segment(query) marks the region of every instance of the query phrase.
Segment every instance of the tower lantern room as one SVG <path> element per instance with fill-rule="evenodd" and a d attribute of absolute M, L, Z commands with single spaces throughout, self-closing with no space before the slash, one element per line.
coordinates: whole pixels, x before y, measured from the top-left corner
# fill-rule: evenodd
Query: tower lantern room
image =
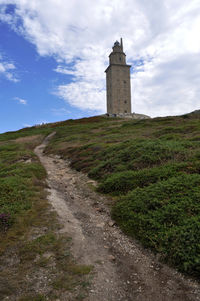
<path fill-rule="evenodd" d="M 123 43 L 121 38 L 121 43 L 120 43 L 117 41 L 115 42 L 113 47 L 112 48 L 113 50 L 109 56 L 109 63 L 112 64 L 126 64 L 126 56 L 124 52 L 123 51 Z"/>

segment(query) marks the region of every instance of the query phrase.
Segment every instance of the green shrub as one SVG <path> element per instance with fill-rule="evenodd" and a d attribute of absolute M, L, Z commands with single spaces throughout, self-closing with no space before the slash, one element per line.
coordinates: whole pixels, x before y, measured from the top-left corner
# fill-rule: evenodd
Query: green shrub
<path fill-rule="evenodd" d="M 127 141 L 129 142 L 123 142 L 113 146 L 107 147 L 102 151 L 96 154 L 97 158 L 102 158 L 102 160 L 96 167 L 92 167 L 89 172 L 89 176 L 95 179 L 101 179 L 108 175 L 116 172 L 120 170 L 138 170 L 146 168 L 150 168 L 166 164 L 168 162 L 181 162 L 188 159 L 194 155 L 196 147 L 200 144 L 189 141 L 181 140 L 158 140 L 160 139 L 152 140 L 135 139 L 137 140 Z"/>
<path fill-rule="evenodd" d="M 126 194 L 130 190 L 132 190 L 138 187 L 142 187 L 147 186 L 152 183 L 154 183 L 158 181 L 165 180 L 178 174 L 182 170 L 187 167 L 187 163 L 178 163 L 176 164 L 170 164 L 159 167 L 148 169 L 144 169 L 137 171 L 125 171 L 117 173 L 114 173 L 107 177 L 103 181 L 99 186 L 97 190 L 104 193 L 114 193 L 115 195 L 120 194 Z"/>
<path fill-rule="evenodd" d="M 110 173 L 114 172 L 117 168 L 119 164 L 119 160 L 116 158 L 117 159 L 112 159 L 105 161 L 103 161 L 95 167 L 90 170 L 88 174 L 90 178 L 99 179 Z"/>
<path fill-rule="evenodd" d="M 115 206 L 112 213 L 114 218 L 116 219 L 124 231 L 140 240 L 145 246 L 163 254 L 166 261 L 176 266 L 180 270 L 196 276 L 200 276 L 200 247 L 199 243 L 200 223 L 200 175 L 196 174 L 184 174 L 177 177 L 169 178 L 168 180 L 149 185 L 148 187 L 135 189 L 122 198 Z"/>

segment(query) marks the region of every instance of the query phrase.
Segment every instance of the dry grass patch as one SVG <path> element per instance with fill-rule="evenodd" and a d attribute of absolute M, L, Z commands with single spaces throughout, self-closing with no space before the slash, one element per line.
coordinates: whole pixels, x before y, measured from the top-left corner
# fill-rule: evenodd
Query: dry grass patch
<path fill-rule="evenodd" d="M 28 149 L 32 149 L 33 150 L 36 146 L 40 144 L 44 138 L 44 135 L 38 134 L 40 135 L 35 135 L 23 137 L 20 137 L 14 140 L 14 142 L 21 144 L 24 144 Z"/>

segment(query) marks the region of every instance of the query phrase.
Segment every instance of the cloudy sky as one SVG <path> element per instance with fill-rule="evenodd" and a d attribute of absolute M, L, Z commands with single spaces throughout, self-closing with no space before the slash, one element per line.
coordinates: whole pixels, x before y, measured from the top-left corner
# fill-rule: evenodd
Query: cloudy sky
<path fill-rule="evenodd" d="M 152 116 L 178 115 L 200 108 L 200 0 L 97 0 L 0 0 L 0 132 L 17 129 L 35 124 L 106 113 L 105 70 L 108 64 L 108 56 L 115 41 L 123 37 L 124 47 L 127 57 L 127 62 L 131 64 L 132 106 L 133 112 L 142 113 Z"/>

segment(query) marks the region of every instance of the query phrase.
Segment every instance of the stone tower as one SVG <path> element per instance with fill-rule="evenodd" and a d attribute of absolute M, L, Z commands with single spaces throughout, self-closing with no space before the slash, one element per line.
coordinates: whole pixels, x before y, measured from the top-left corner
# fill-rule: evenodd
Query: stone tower
<path fill-rule="evenodd" d="M 106 74 L 107 99 L 107 113 L 110 115 L 125 115 L 131 114 L 131 99 L 130 76 L 130 67 L 132 66 L 126 64 L 126 56 L 123 50 L 123 43 L 121 37 L 121 42 L 116 41 L 112 49 L 113 49 L 109 56 L 109 67 L 105 70 Z"/>

